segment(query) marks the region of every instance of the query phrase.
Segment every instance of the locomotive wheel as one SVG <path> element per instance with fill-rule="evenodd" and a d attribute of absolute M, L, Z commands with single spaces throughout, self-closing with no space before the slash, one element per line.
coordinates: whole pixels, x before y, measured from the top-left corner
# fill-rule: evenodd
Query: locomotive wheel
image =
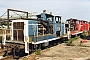
<path fill-rule="evenodd" d="M 16 46 L 15 49 L 16 52 L 19 52 L 20 50 L 20 46 Z"/>
<path fill-rule="evenodd" d="M 3 56 L 3 57 L 7 56 L 7 52 L 6 50 Z"/>
<path fill-rule="evenodd" d="M 15 58 L 19 58 L 20 46 L 16 45 L 13 50 L 13 57 Z"/>

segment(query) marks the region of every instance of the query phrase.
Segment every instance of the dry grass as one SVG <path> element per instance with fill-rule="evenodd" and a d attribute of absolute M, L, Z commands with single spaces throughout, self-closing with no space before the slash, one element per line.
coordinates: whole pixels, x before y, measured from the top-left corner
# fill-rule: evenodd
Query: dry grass
<path fill-rule="evenodd" d="M 35 57 L 36 59 L 36 55 L 34 53 L 32 54 L 31 54 L 27 56 L 20 58 L 19 60 L 36 60 Z"/>

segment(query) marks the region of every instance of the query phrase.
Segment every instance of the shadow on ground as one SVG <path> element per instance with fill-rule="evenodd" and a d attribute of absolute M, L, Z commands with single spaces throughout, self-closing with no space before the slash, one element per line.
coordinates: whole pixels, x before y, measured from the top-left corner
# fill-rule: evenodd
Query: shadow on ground
<path fill-rule="evenodd" d="M 85 36 L 87 37 L 81 36 L 80 38 L 88 40 L 90 40 L 90 36 Z"/>

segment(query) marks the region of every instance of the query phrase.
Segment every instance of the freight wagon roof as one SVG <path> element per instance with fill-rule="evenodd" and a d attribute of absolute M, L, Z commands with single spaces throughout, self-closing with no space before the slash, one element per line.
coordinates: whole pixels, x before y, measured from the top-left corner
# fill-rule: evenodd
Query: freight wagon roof
<path fill-rule="evenodd" d="M 84 20 L 72 19 L 73 21 L 79 21 L 88 22 Z M 69 19 L 65 21 L 70 21 L 71 19 Z"/>

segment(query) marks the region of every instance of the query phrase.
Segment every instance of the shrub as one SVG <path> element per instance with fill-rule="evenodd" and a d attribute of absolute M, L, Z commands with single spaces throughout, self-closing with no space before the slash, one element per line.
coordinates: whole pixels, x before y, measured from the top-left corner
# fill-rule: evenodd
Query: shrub
<path fill-rule="evenodd" d="M 73 42 L 73 38 L 72 38 L 70 39 L 69 39 L 66 45 L 69 46 L 73 46 L 75 45 L 71 42 Z"/>
<path fill-rule="evenodd" d="M 41 55 L 41 49 L 37 49 L 35 52 L 36 55 Z"/>
<path fill-rule="evenodd" d="M 72 42 L 77 39 L 81 37 L 79 36 L 77 36 L 74 38 L 69 39 L 66 45 L 69 46 L 75 46 Z"/>
<path fill-rule="evenodd" d="M 82 35 L 84 37 L 88 36 L 88 32 L 83 32 Z"/>

